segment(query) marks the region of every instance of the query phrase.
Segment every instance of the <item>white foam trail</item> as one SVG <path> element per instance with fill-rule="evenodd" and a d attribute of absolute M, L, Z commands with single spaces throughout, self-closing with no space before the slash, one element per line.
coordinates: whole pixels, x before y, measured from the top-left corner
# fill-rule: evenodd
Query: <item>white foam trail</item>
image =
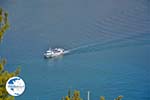
<path fill-rule="evenodd" d="M 102 43 L 97 42 L 99 43 L 96 43 L 85 45 L 78 47 L 67 50 L 70 52 L 75 51 L 79 49 L 86 48 L 100 44 Z"/>
<path fill-rule="evenodd" d="M 95 43 L 85 45 L 81 46 L 75 48 L 69 49 L 69 52 L 77 51 L 77 50 L 91 47 L 99 45 L 97 46 L 106 46 L 114 44 L 119 44 L 126 41 L 126 42 L 130 40 L 134 41 L 132 40 L 137 41 L 139 41 L 138 37 L 139 38 L 140 37 L 141 39 L 141 33 L 140 35 L 136 35 L 123 38 L 117 39 L 112 40 L 104 42 L 101 41 L 100 43 L 100 41 Z"/>
<path fill-rule="evenodd" d="M 66 50 L 65 52 L 64 50 L 64 54 L 70 53 L 70 50 Z"/>

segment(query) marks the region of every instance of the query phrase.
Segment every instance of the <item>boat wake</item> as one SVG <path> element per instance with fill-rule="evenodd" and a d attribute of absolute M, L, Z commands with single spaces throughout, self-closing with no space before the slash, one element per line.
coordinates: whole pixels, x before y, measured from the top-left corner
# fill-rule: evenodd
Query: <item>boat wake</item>
<path fill-rule="evenodd" d="M 70 53 L 70 50 L 66 50 L 65 49 L 64 54 L 66 54 Z"/>
<path fill-rule="evenodd" d="M 91 52 L 95 52 L 105 50 L 109 50 L 115 48 L 119 48 L 133 46 L 146 45 L 150 45 L 150 40 L 144 37 L 150 37 L 150 34 L 142 34 L 138 35 L 130 36 L 118 39 L 106 41 L 104 42 L 99 42 L 93 43 L 86 45 L 81 46 L 74 48 L 70 49 L 65 53 L 67 54 L 71 54 L 69 55 L 76 54 L 87 53 Z"/>

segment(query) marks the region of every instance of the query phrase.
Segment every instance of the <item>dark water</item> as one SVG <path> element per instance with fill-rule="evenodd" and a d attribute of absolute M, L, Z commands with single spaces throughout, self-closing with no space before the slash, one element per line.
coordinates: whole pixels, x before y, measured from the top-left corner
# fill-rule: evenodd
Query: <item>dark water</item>
<path fill-rule="evenodd" d="M 16 100 L 60 100 L 61 97 L 66 95 L 68 88 L 75 89 L 79 89 L 81 92 L 81 97 L 86 100 L 87 90 L 91 91 L 91 100 L 99 100 L 99 96 L 103 95 L 108 100 L 112 100 L 119 95 L 123 95 L 125 100 L 150 100 L 150 23 L 150 0 L 28 0 L 0 0 L 0 6 L 9 12 L 9 18 L 11 25 L 11 29 L 6 32 L 4 40 L 0 47 L 0 55 L 5 57 L 8 59 L 8 63 L 6 67 L 7 70 L 12 71 L 19 65 L 22 67 L 21 77 L 26 81 L 26 92 L 21 96 L 16 98 Z M 43 52 L 49 47 L 62 47 L 68 49 L 72 49 L 70 53 L 62 58 L 47 60 L 43 59 Z"/>

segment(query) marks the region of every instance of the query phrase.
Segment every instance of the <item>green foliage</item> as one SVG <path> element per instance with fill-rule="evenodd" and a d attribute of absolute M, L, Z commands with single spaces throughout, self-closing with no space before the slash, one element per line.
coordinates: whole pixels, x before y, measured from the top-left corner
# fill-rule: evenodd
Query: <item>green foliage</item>
<path fill-rule="evenodd" d="M 105 100 L 105 98 L 106 97 L 102 96 L 101 95 L 100 100 Z"/>
<path fill-rule="evenodd" d="M 72 96 L 71 93 L 70 89 L 69 88 L 68 95 L 64 98 L 63 96 L 61 100 L 82 100 L 82 98 L 80 98 L 80 91 L 76 90 L 74 92 Z M 113 100 L 120 100 L 124 97 L 122 96 L 118 96 L 118 97 Z M 100 96 L 100 100 L 105 100 L 105 97 L 104 96 Z"/>
<path fill-rule="evenodd" d="M 12 77 L 20 75 L 19 74 L 21 69 L 20 68 L 19 66 L 14 72 L 9 72 L 4 69 L 5 64 L 6 66 L 7 60 L 3 58 L 1 58 L 0 61 L 0 100 L 15 100 L 15 99 L 14 97 L 9 95 L 6 90 L 5 86 L 8 79 Z M 9 27 L 8 17 L 8 13 L 2 10 L 4 9 L 0 8 L 0 41 L 1 41 L 5 32 Z"/>
<path fill-rule="evenodd" d="M 124 97 L 120 95 L 121 96 L 119 96 L 114 100 L 120 100 Z"/>
<path fill-rule="evenodd" d="M 72 100 L 82 100 L 82 98 L 80 98 L 80 91 L 76 90 L 74 92 L 74 96 L 73 94 Z"/>
<path fill-rule="evenodd" d="M 4 9 L 0 8 L 0 42 L 2 39 L 4 34 L 9 27 L 10 26 L 8 20 L 8 13 L 2 10 Z"/>
<path fill-rule="evenodd" d="M 65 98 L 65 99 L 64 98 L 63 96 L 62 100 L 83 100 L 80 98 L 80 92 L 76 90 L 74 92 L 72 96 L 71 93 L 70 89 L 69 88 L 68 94 Z"/>
<path fill-rule="evenodd" d="M 4 9 L 0 8 L 0 23 L 1 23 L 3 18 L 2 15 L 3 10 Z"/>
<path fill-rule="evenodd" d="M 67 95 L 65 99 L 66 100 L 70 100 L 70 99 Z"/>
<path fill-rule="evenodd" d="M 6 90 L 5 85 L 8 79 L 15 76 L 19 75 L 20 71 L 20 68 L 17 68 L 16 71 L 12 72 L 7 72 L 9 71 L 4 70 L 4 66 L 6 63 L 6 59 L 2 59 L 4 58 L 0 59 L 0 100 L 14 100 L 14 97 L 10 96 L 9 95 Z"/>

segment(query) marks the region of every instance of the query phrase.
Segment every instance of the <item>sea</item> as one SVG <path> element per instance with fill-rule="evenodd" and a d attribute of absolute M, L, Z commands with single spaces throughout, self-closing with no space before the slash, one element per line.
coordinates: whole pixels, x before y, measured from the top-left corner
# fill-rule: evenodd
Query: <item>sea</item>
<path fill-rule="evenodd" d="M 114 100 L 117 96 L 122 95 L 124 100 L 150 100 L 150 0 L 27 0 L 0 0 L 0 6 L 9 13 L 10 29 L 5 34 L 2 42 L 0 45 L 0 56 L 7 58 L 7 63 L 4 69 L 13 72 L 19 65 L 21 68 L 21 72 L 19 76 L 25 81 L 26 87 L 25 92 L 20 96 L 14 98 L 17 100 L 59 100 L 67 95 L 69 88 L 72 92 L 75 90 L 80 90 L 80 96 L 83 100 L 87 100 L 87 92 L 90 91 L 90 100 L 99 100 L 100 96 L 104 96 L 106 100 Z M 62 57 L 51 59 L 44 59 L 43 54 L 48 48 L 57 48 L 55 47 L 64 48 L 70 52 Z"/>

